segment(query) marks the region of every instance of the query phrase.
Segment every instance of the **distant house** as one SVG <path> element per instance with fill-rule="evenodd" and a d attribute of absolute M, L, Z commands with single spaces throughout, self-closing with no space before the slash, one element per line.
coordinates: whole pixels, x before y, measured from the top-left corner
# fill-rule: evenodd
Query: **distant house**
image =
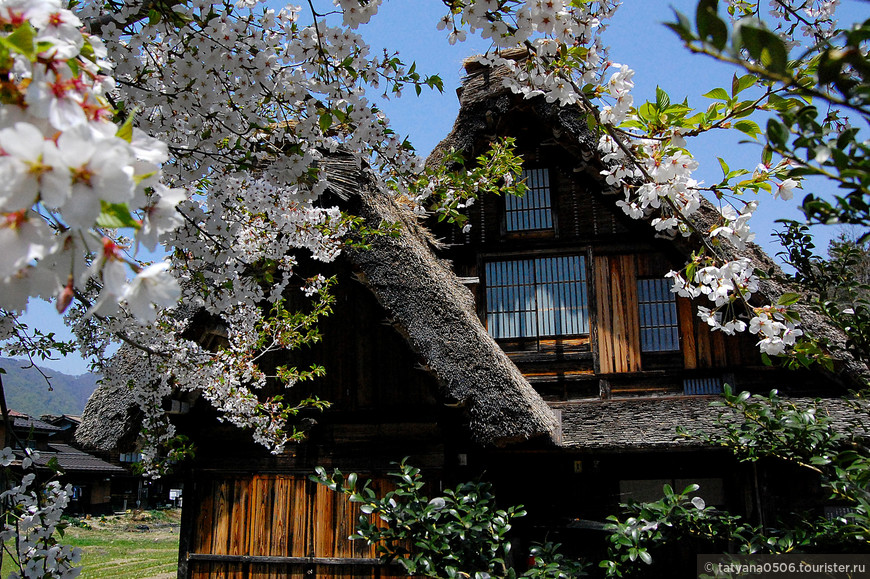
<path fill-rule="evenodd" d="M 660 239 L 647 224 L 625 218 L 600 175 L 601 165 L 582 110 L 517 97 L 502 87 L 499 71 L 471 65 L 461 93 L 461 111 L 453 130 L 434 155 L 453 147 L 473 158 L 498 136 L 516 137 L 530 191 L 524 198 L 484 198 L 471 209 L 471 232 L 436 229 L 441 241 L 378 187 L 376 179 L 349 156 L 331 155 L 322 165 L 332 184 L 328 195 L 372 224 L 399 223 L 400 235 L 374 239 L 370 250 L 348 252 L 333 268 L 340 280 L 335 311 L 322 325 L 323 342 L 308 353 L 290 353 L 295 364 L 309 356 L 325 366 L 328 374 L 313 386 L 297 386 L 300 397 L 313 393 L 334 404 L 325 414 L 312 416 L 308 439 L 276 456 L 256 447 L 245 434 L 217 421 L 209 406 L 194 400 L 176 426 L 198 444 L 196 459 L 186 467 L 179 577 L 297 575 L 360 577 L 393 576 L 398 570 L 377 564 L 375 549 L 347 540 L 360 512 L 342 496 L 308 481 L 315 465 L 370 476 L 376 489 L 387 488 L 391 462 L 408 455 L 410 463 L 422 467 L 433 489 L 481 476 L 493 481 L 503 504 L 525 504 L 530 514 L 516 528 L 519 554 L 534 538 L 562 538 L 575 547 L 595 549 L 594 529 L 626 499 L 657 496 L 662 484 L 700 483 L 707 503 L 726 506 L 754 521 L 796 504 L 821 509 L 824 497 L 809 496 L 798 478 L 783 484 L 784 472 L 741 465 L 724 452 L 675 436 L 675 426 L 711 431 L 717 414 L 707 406 L 727 382 L 738 388 L 765 392 L 774 386 L 799 401 L 825 396 L 824 409 L 846 423 L 849 409 L 837 398 L 862 381 L 868 371 L 846 355 L 837 358 L 837 371 L 792 373 L 762 365 L 752 336 L 723 337 L 699 321 L 690 302 L 675 297 L 661 276 L 684 262 L 692 241 Z M 133 449 L 138 417 L 127 393 L 101 386 L 87 406 L 78 438 L 96 446 Z M 807 326 L 836 340 L 837 333 L 807 313 Z M 772 262 L 753 246 L 749 251 L 766 265 Z M 767 281 L 762 291 L 773 296 L 780 288 Z M 118 365 L 141 363 L 141 358 L 125 356 Z"/>
<path fill-rule="evenodd" d="M 24 447 L 36 452 L 35 465 L 48 474 L 50 470 L 49 463 L 55 461 L 61 472 L 57 478 L 63 483 L 73 485 L 69 513 L 97 513 L 112 512 L 111 501 L 112 481 L 130 475 L 124 468 L 110 463 L 76 448 L 69 444 L 69 438 L 63 436 L 66 429 L 15 411 L 9 411 L 13 435 L 7 438 L 19 460 L 25 457 Z M 6 437 L 5 424 L 2 428 L 4 437 Z M 69 420 L 73 425 L 76 420 Z"/>
<path fill-rule="evenodd" d="M 64 414 L 58 415 L 44 414 L 39 419 L 60 429 L 60 430 L 52 435 L 52 440 L 56 441 L 73 442 L 76 431 L 81 422 L 81 415 L 70 415 Z"/>

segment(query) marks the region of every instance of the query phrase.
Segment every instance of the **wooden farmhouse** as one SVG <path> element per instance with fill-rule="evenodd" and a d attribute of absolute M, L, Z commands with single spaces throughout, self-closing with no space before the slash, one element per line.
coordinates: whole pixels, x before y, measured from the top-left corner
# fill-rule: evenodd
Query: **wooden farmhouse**
<path fill-rule="evenodd" d="M 628 499 L 657 499 L 665 482 L 680 488 L 695 481 L 707 503 L 724 506 L 756 522 L 790 509 L 837 507 L 810 493 L 776 465 L 738 463 L 727 453 L 675 435 L 677 426 L 705 432 L 715 428 L 716 411 L 708 407 L 725 384 L 766 394 L 772 387 L 793 398 L 831 397 L 824 410 L 845 420 L 845 405 L 836 399 L 860 381 L 864 370 L 845 356 L 837 360 L 837 372 L 788 372 L 762 364 L 752 335 L 731 337 L 711 332 L 693 311 L 697 304 L 675 297 L 662 275 L 686 262 L 692 241 L 660 239 L 648 224 L 628 219 L 615 205 L 617 199 L 600 177 L 601 165 L 582 110 L 518 98 L 502 87 L 497 70 L 471 66 L 460 94 L 461 112 L 453 130 L 434 155 L 453 147 L 475 158 L 498 136 L 515 136 L 530 191 L 524 198 L 483 198 L 470 209 L 471 231 L 425 229 L 405 208 L 378 190 L 377 181 L 350 158 L 335 154 L 324 163 L 334 199 L 376 224 L 384 220 L 401 224 L 399 236 L 375 239 L 370 250 L 346 253 L 334 267 L 339 279 L 335 311 L 322 326 L 323 340 L 309 355 L 325 366 L 327 375 L 298 395 L 315 394 L 333 404 L 325 413 L 312 415 L 308 439 L 276 456 L 255 445 L 245 433 L 220 423 L 204 401 L 195 401 L 178 420 L 178 428 L 197 443 L 196 458 L 184 468 L 184 505 L 178 577 L 400 577 L 399 567 L 379 565 L 373 548 L 348 539 L 360 514 L 344 497 L 308 480 L 317 465 L 371 477 L 375 488 L 386 489 L 392 462 L 403 459 L 423 469 L 433 491 L 479 476 L 494 483 L 501 505 L 524 504 L 529 514 L 516 526 L 518 566 L 531 539 L 558 539 L 568 550 L 595 555 L 602 546 L 601 522 Z M 134 444 L 136 417 L 124 392 L 98 391 L 86 409 L 78 440 L 102 447 Z M 806 326 L 834 340 L 838 336 L 807 313 Z M 766 281 L 761 293 L 776 295 L 782 289 Z M 756 247 L 751 256 L 773 266 Z"/>

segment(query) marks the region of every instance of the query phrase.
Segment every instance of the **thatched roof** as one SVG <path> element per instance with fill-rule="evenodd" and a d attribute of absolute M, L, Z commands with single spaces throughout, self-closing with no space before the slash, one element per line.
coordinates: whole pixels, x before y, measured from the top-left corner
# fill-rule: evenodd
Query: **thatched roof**
<path fill-rule="evenodd" d="M 450 134 L 438 144 L 429 158 L 429 164 L 437 162 L 450 150 L 463 152 L 468 159 L 480 155 L 497 137 L 510 136 L 517 118 L 523 114 L 526 123 L 537 123 L 553 135 L 548 144 L 556 144 L 570 153 L 576 161 L 575 171 L 582 172 L 599 183 L 602 192 L 615 194 L 601 196 L 605 200 L 612 200 L 616 214 L 623 214 L 614 204 L 623 196 L 604 181 L 600 173 L 605 167 L 597 150 L 598 135 L 589 130 L 586 121 L 588 111 L 579 106 L 560 106 L 556 103 L 549 103 L 541 96 L 529 100 L 515 94 L 502 83 L 509 70 L 505 67 L 485 67 L 470 58 L 466 64 L 467 75 L 459 92 L 461 110 Z M 832 346 L 831 355 L 836 364 L 835 373 L 824 373 L 847 388 L 861 388 L 870 381 L 869 369 L 845 350 L 845 335 L 826 319 L 801 302 L 792 307 L 801 315 L 803 329 L 814 337 L 824 339 Z M 800 288 L 791 287 L 780 281 L 784 277 L 780 268 L 758 245 L 751 243 L 742 251 L 727 242 L 721 242 L 718 249 L 727 261 L 746 256 L 759 268 L 771 275 L 762 281 L 753 301 L 761 300 L 774 301 L 787 292 L 801 292 Z M 711 231 L 720 214 L 709 200 L 703 199 L 701 208 L 694 217 L 700 231 Z M 700 246 L 700 240 L 695 235 L 673 239 L 673 245 L 687 257 Z M 524 49 L 512 49 L 501 54 L 507 58 L 522 60 Z M 651 228 L 650 235 L 656 234 Z"/>
<path fill-rule="evenodd" d="M 144 375 L 139 370 L 142 364 L 148 363 L 147 359 L 130 346 L 124 346 L 113 357 L 112 361 L 105 371 L 103 381 L 91 395 L 83 412 L 81 422 L 76 431 L 75 437 L 79 444 L 90 449 L 106 452 L 127 451 L 132 450 L 141 427 L 142 414 L 133 396 L 131 388 L 124 382 L 111 378 L 115 376 L 136 375 Z"/>
<path fill-rule="evenodd" d="M 363 217 L 371 228 L 386 222 L 400 224 L 399 235 L 372 238 L 370 249 L 350 251 L 346 257 L 362 282 L 372 292 L 394 321 L 394 326 L 405 338 L 440 385 L 442 397 L 464 407 L 472 436 L 483 445 L 502 445 L 511 441 L 553 436 L 558 423 L 546 404 L 485 330 L 476 315 L 473 296 L 459 281 L 447 265 L 437 258 L 431 250 L 432 240 L 408 208 L 398 204 L 382 190 L 372 172 L 360 167 L 351 155 L 334 154 L 328 157 L 323 166 L 330 182 L 329 194 L 334 195 L 344 209 Z M 82 444 L 103 450 L 115 449 L 128 445 L 137 433 L 141 417 L 128 388 L 105 385 L 97 389 L 86 406 L 77 437 Z M 128 348 L 123 348 L 107 372 L 126 371 L 148 362 Z"/>
<path fill-rule="evenodd" d="M 699 438 L 678 437 L 675 428 L 677 424 L 684 426 L 688 432 L 709 435 L 721 433 L 721 427 L 716 423 L 720 410 L 710 407 L 711 402 L 722 399 L 716 396 L 681 396 L 677 397 L 618 399 L 554 404 L 561 415 L 561 446 L 570 450 L 624 452 L 652 450 L 690 449 L 705 446 Z M 818 412 L 829 416 L 835 429 L 842 432 L 850 432 L 852 427 L 863 415 L 843 399 L 825 399 L 819 401 Z M 785 401 L 803 408 L 811 408 L 816 401 L 809 398 L 790 398 Z M 866 428 L 859 426 L 855 433 L 868 435 Z"/>
<path fill-rule="evenodd" d="M 510 135 L 513 121 L 509 113 L 519 110 L 529 113 L 537 120 L 551 127 L 554 139 L 577 156 L 578 166 L 595 158 L 597 136 L 587 129 L 586 112 L 578 106 L 564 107 L 556 103 L 547 103 L 543 97 L 524 99 L 514 93 L 502 83 L 509 71 L 504 67 L 485 67 L 470 59 L 465 65 L 467 74 L 458 93 L 460 101 L 460 110 L 451 132 L 435 148 L 428 158 L 428 164 L 437 163 L 451 149 L 476 156 L 497 136 Z M 523 53 L 519 48 L 501 53 L 506 57 L 520 59 Z M 596 178 L 600 177 L 596 170 L 594 174 Z"/>

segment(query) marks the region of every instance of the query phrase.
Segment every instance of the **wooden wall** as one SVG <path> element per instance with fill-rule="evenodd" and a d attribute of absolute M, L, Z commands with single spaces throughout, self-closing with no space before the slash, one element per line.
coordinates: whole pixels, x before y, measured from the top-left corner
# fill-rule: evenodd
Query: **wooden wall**
<path fill-rule="evenodd" d="M 640 226 L 625 217 L 609 203 L 609 199 L 591 191 L 592 183 L 577 177 L 568 165 L 550 167 L 550 178 L 552 197 L 554 226 L 552 231 L 518 232 L 506 232 L 505 227 L 503 198 L 491 195 L 472 206 L 468 216 L 473 229 L 467 234 L 460 234 L 457 227 L 434 226 L 435 231 L 453 243 L 464 243 L 473 246 L 491 248 L 495 245 L 525 247 L 529 244 L 544 244 L 563 241 L 606 239 L 616 236 L 624 240 L 627 235 L 637 240 L 635 232 Z"/>
<path fill-rule="evenodd" d="M 593 263 L 596 301 L 598 353 L 600 373 L 605 374 L 621 372 L 639 372 L 642 368 L 641 362 L 636 280 L 636 260 L 634 255 L 619 255 L 615 256 L 594 256 Z"/>
<path fill-rule="evenodd" d="M 441 472 L 450 440 L 467 437 L 460 409 L 446 408 L 439 400 L 438 383 L 396 329 L 372 294 L 352 276 L 349 266 L 335 265 L 339 277 L 334 312 L 321 324 L 322 342 L 271 361 L 303 368 L 314 362 L 325 366 L 326 376 L 299 383 L 285 393 L 290 399 L 315 395 L 333 404 L 325 412 L 303 411 L 297 422 L 306 429 L 306 439 L 274 455 L 252 441 L 250 434 L 218 420 L 207 404 L 197 403 L 179 424 L 179 431 L 197 442 L 195 469 L 186 474 L 179 578 L 259 579 L 285 577 L 323 577 L 364 578 L 404 576 L 400 567 L 379 565 L 375 550 L 363 541 L 348 541 L 360 513 L 344 496 L 307 480 L 315 466 L 337 467 L 346 472 L 386 472 L 390 464 L 408 455 L 413 465 Z M 382 493 L 387 482 L 376 478 L 373 486 Z M 270 394 L 278 393 L 277 385 L 269 384 Z"/>
<path fill-rule="evenodd" d="M 678 357 L 661 354 L 650 356 L 641 353 L 638 312 L 637 279 L 641 277 L 660 277 L 679 264 L 670 263 L 662 254 L 650 253 L 634 254 L 596 255 L 593 259 L 593 280 L 595 285 L 597 324 L 597 351 L 600 374 L 631 373 L 661 369 L 684 370 L 722 369 L 748 365 L 760 365 L 760 358 L 754 346 L 757 337 L 746 334 L 729 336 L 719 331 L 712 331 L 706 322 L 697 316 L 697 305 L 706 305 L 703 299 L 692 301 L 685 298 L 676 297 L 681 353 Z"/>
<path fill-rule="evenodd" d="M 406 576 L 398 565 L 379 565 L 375 547 L 367 545 L 364 540 L 349 541 L 361 512 L 357 504 L 350 503 L 345 496 L 310 481 L 306 474 L 292 475 L 256 475 L 199 479 L 189 501 L 196 510 L 191 516 L 193 533 L 186 549 L 183 544 L 180 558 L 191 579 L 270 579 L 282 577 L 310 577 L 365 578 Z M 375 478 L 371 486 L 379 495 L 391 489 L 387 480 Z"/>
<path fill-rule="evenodd" d="M 669 241 L 657 237 L 649 225 L 629 219 L 612 203 L 615 198 L 598 190 L 600 185 L 575 168 L 577 161 L 564 153 L 545 151 L 540 147 L 532 147 L 523 155 L 530 166 L 550 166 L 554 229 L 524 232 L 506 232 L 504 224 L 504 199 L 490 195 L 471 207 L 470 220 L 473 227 L 469 234 L 443 234 L 457 245 L 447 253 L 458 275 L 480 282 L 473 285 L 481 320 L 486 320 L 485 262 L 555 254 L 578 254 L 586 256 L 591 327 L 589 336 L 570 336 L 554 339 L 502 339 L 498 342 L 547 400 L 585 399 L 610 395 L 683 394 L 682 378 L 733 378 L 735 371 L 747 375 L 740 383 L 751 388 L 751 381 L 765 382 L 752 374 L 763 366 L 755 347 L 756 337 L 751 335 L 727 336 L 711 329 L 697 314 L 697 305 L 709 305 L 702 299 L 695 303 L 682 298 L 676 298 L 680 351 L 641 352 L 637 279 L 656 278 L 683 266 L 685 259 Z"/>

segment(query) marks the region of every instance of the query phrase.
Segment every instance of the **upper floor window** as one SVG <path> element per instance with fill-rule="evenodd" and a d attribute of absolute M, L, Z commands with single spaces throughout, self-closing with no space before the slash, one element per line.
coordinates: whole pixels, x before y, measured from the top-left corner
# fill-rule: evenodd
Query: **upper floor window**
<path fill-rule="evenodd" d="M 530 230 L 549 229 L 553 227 L 551 203 L 549 171 L 545 168 L 523 170 L 521 176 L 528 188 L 526 194 L 521 197 L 506 195 L 505 202 L 506 230 L 512 232 Z"/>
<path fill-rule="evenodd" d="M 674 294 L 670 290 L 670 284 L 669 280 L 662 278 L 637 279 L 638 306 L 639 310 L 641 352 L 655 352 L 676 351 L 680 349 L 679 338 L 678 319 Z"/>
<path fill-rule="evenodd" d="M 560 256 L 554 257 L 488 262 L 485 268 L 486 279 L 487 327 L 490 335 L 496 338 L 510 338 L 559 336 L 589 333 L 588 303 L 585 260 L 584 256 Z"/>

